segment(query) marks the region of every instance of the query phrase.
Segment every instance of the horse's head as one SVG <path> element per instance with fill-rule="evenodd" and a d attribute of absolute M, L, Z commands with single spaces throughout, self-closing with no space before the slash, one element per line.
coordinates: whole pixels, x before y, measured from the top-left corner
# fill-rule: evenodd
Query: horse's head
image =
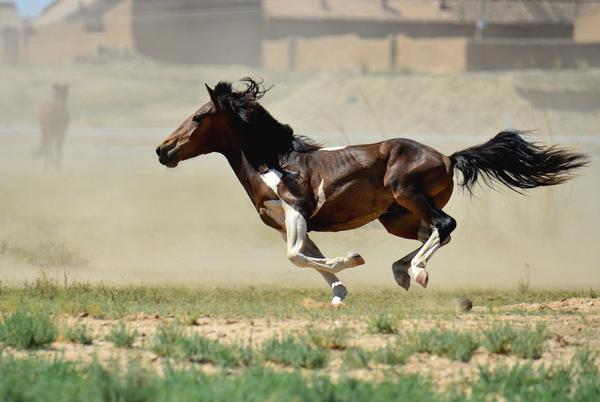
<path fill-rule="evenodd" d="M 69 84 L 64 84 L 54 83 L 53 87 L 54 97 L 57 101 L 58 100 L 62 102 L 65 102 L 68 96 L 69 90 Z"/>
<path fill-rule="evenodd" d="M 192 158 L 199 155 L 216 151 L 219 147 L 219 137 L 223 128 L 225 121 L 222 108 L 220 108 L 215 91 L 206 85 L 207 90 L 210 96 L 211 100 L 202 106 L 194 113 L 181 123 L 179 127 L 170 135 L 157 147 L 156 152 L 159 158 L 159 162 L 168 167 L 175 167 L 180 161 Z"/>
<path fill-rule="evenodd" d="M 241 130 L 240 126 L 241 122 L 247 121 L 249 116 L 253 111 L 258 99 L 264 94 L 265 90 L 261 89 L 260 84 L 249 78 L 241 80 L 248 85 L 244 91 L 233 91 L 230 83 L 221 82 L 213 89 L 205 85 L 211 99 L 188 118 L 155 149 L 159 158 L 159 162 L 168 167 L 175 167 L 179 162 L 196 156 L 213 152 L 225 152 L 234 147 L 239 146 L 240 139 L 239 134 Z"/>

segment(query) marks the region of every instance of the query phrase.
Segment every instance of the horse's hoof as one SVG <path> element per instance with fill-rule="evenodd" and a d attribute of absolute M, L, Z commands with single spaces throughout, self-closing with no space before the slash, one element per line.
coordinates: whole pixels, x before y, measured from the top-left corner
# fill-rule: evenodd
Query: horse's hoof
<path fill-rule="evenodd" d="M 401 271 L 402 272 L 398 272 L 395 276 L 395 279 L 398 285 L 408 291 L 410 287 L 410 283 L 411 281 L 410 276 L 408 273 Z"/>
<path fill-rule="evenodd" d="M 337 298 L 341 303 L 347 296 L 348 292 L 344 285 L 340 282 L 335 282 L 332 287 L 333 297 L 332 304 L 334 304 L 334 302 Z"/>
<path fill-rule="evenodd" d="M 343 305 L 343 300 L 342 298 L 338 296 L 334 296 L 331 302 L 331 305 L 335 307 L 339 307 L 339 306 Z"/>
<path fill-rule="evenodd" d="M 348 254 L 347 258 L 352 261 L 352 262 L 354 266 L 362 265 L 366 262 L 365 261 L 359 254 L 355 252 L 352 252 Z"/>
<path fill-rule="evenodd" d="M 419 273 L 416 279 L 416 282 L 422 286 L 424 288 L 426 288 L 428 284 L 428 274 L 424 269 L 423 271 Z"/>

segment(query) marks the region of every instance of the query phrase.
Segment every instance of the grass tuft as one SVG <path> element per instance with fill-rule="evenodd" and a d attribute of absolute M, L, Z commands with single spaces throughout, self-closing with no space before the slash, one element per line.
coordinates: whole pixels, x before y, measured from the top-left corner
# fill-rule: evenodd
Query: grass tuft
<path fill-rule="evenodd" d="M 371 333 L 380 334 L 393 334 L 397 333 L 397 322 L 391 315 L 387 314 L 382 314 L 374 317 L 369 318 L 368 323 L 368 328 Z"/>
<path fill-rule="evenodd" d="M 541 357 L 543 353 L 547 334 L 545 328 L 539 324 L 533 329 L 527 327 L 520 330 L 515 330 L 510 324 L 499 324 L 483 332 L 484 337 L 482 343 L 484 347 L 491 353 L 500 354 L 506 354 L 513 353 L 518 357 L 530 359 L 536 359 Z"/>
<path fill-rule="evenodd" d="M 93 342 L 93 338 L 88 327 L 85 324 L 77 323 L 75 325 L 67 327 L 64 331 L 64 335 L 66 339 L 70 342 L 85 345 L 91 345 Z"/>
<path fill-rule="evenodd" d="M 453 360 L 468 362 L 471 358 L 474 352 L 479 346 L 479 341 L 474 335 L 468 332 L 463 332 L 452 330 L 442 330 L 437 328 L 416 334 L 416 347 L 419 352 L 431 353 L 440 356 L 445 356 Z"/>
<path fill-rule="evenodd" d="M 347 326 L 342 326 L 324 330 L 312 329 L 307 330 L 307 340 L 319 348 L 335 350 L 345 350 L 347 347 L 347 341 L 350 331 Z"/>
<path fill-rule="evenodd" d="M 0 326 L 0 341 L 6 345 L 20 349 L 37 349 L 48 345 L 57 339 L 57 331 L 55 326 L 46 315 L 40 314 L 33 315 L 19 311 L 6 318 Z"/>
<path fill-rule="evenodd" d="M 115 346 L 123 348 L 131 348 L 137 336 L 137 329 L 130 330 L 122 321 L 118 326 L 114 326 L 106 338 L 110 342 L 112 342 Z"/>
<path fill-rule="evenodd" d="M 195 363 L 216 365 L 222 367 L 239 367 L 252 365 L 257 358 L 251 346 L 241 346 L 237 345 L 231 346 L 227 346 L 199 335 L 188 335 L 178 324 L 166 324 L 159 327 L 152 343 L 151 350 L 158 355 L 162 357 L 170 357 L 188 360 Z"/>
<path fill-rule="evenodd" d="M 416 339 L 412 336 L 404 338 L 398 338 L 395 344 L 388 343 L 383 347 L 376 350 L 373 355 L 376 362 L 389 365 L 398 365 L 405 364 L 412 355 L 417 351 Z"/>
<path fill-rule="evenodd" d="M 327 365 L 329 356 L 327 351 L 322 349 L 316 348 L 306 341 L 290 336 L 282 337 L 276 336 L 266 341 L 262 346 L 261 351 L 265 360 L 284 365 L 296 367 L 309 368 L 321 368 Z"/>
<path fill-rule="evenodd" d="M 353 347 L 346 350 L 342 357 L 342 361 L 345 366 L 351 369 L 356 369 L 369 368 L 370 363 L 373 358 L 373 354 L 366 350 L 361 348 Z"/>

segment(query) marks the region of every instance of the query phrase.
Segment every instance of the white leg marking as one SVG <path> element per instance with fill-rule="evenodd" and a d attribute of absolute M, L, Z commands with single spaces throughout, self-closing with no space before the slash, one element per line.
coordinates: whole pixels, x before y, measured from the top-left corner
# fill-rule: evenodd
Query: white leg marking
<path fill-rule="evenodd" d="M 338 304 L 344 300 L 348 294 L 347 290 L 341 281 L 334 274 L 320 270 L 316 271 L 325 279 L 329 286 L 331 287 L 333 295 L 332 304 Z M 325 258 L 323 254 L 312 240 L 307 236 L 305 243 L 304 251 L 307 256 L 312 257 L 321 258 Z M 282 232 L 282 236 L 285 241 L 286 237 L 284 232 Z"/>
<path fill-rule="evenodd" d="M 356 253 L 349 253 L 346 257 L 324 258 L 317 258 L 308 256 L 303 253 L 307 236 L 307 224 L 305 218 L 297 211 L 292 207 L 282 202 L 285 214 L 287 249 L 287 255 L 291 262 L 300 267 L 310 267 L 334 274 L 344 269 L 364 264 L 364 260 Z"/>
<path fill-rule="evenodd" d="M 440 246 L 440 239 L 439 234 L 437 228 L 433 228 L 431 235 L 427 241 L 423 245 L 418 252 L 413 258 L 409 269 L 408 268 L 408 272 L 414 280 L 416 279 L 420 273 L 424 271 L 428 261 L 434 253 Z"/>

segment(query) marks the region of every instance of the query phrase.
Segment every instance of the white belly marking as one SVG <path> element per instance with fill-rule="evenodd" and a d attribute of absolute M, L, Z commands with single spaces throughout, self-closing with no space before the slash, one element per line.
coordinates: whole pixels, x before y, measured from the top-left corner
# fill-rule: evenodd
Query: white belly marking
<path fill-rule="evenodd" d="M 340 150 L 346 148 L 346 146 L 336 146 L 332 147 L 326 147 L 319 149 L 322 151 L 333 151 Z"/>

